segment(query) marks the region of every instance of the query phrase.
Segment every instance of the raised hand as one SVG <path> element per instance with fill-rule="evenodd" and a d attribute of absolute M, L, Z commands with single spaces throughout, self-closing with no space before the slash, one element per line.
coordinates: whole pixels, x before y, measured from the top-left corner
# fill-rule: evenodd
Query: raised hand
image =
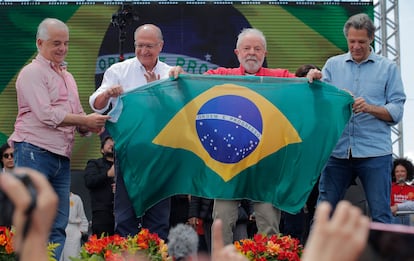
<path fill-rule="evenodd" d="M 212 227 L 212 251 L 211 260 L 214 261 L 248 261 L 247 257 L 246 257 L 239 252 L 237 250 L 234 245 L 230 244 L 225 246 L 223 241 L 222 230 L 222 221 L 218 219 L 216 219 L 213 224 Z"/>

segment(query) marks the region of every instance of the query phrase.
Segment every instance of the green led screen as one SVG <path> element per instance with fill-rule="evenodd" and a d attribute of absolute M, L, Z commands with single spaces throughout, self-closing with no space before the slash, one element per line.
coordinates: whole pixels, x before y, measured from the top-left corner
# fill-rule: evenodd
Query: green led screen
<path fill-rule="evenodd" d="M 47 3 L 31 1 L 29 2 L 0 2 L 0 16 L 3 20 L 0 24 L 0 108 L 0 144 L 4 143 L 12 132 L 17 110 L 15 87 L 15 80 L 20 69 L 36 55 L 35 37 L 38 23 L 46 17 L 54 17 L 65 21 L 70 29 L 70 38 L 69 53 L 67 57 L 68 69 L 74 76 L 77 82 L 81 101 L 86 112 L 91 112 L 88 102 L 89 95 L 99 86 L 103 73 L 111 64 L 118 62 L 121 54 L 126 58 L 134 56 L 133 33 L 136 27 L 145 23 L 155 23 L 163 30 L 165 44 L 160 59 L 172 65 L 180 65 L 190 73 L 202 73 L 208 69 L 219 66 L 237 67 L 238 63 L 233 51 L 235 47 L 236 38 L 241 29 L 247 27 L 256 27 L 265 33 L 268 45 L 268 53 L 265 66 L 275 68 L 287 68 L 294 72 L 301 64 L 312 63 L 322 67 L 328 57 L 347 51 L 346 42 L 342 32 L 343 23 L 352 15 L 361 11 L 373 16 L 373 2 L 302 2 L 277 1 L 245 2 L 202 2 L 198 1 L 170 2 L 140 1 L 126 6 L 119 2 L 53 2 Z M 98 135 L 87 138 L 76 137 L 72 160 L 72 170 L 84 169 L 88 159 L 100 157 L 100 144 Z M 112 24 L 113 17 L 118 20 L 122 10 L 127 10 L 134 18 L 127 21 L 125 28 L 125 38 L 119 38 L 119 26 Z M 121 39 L 123 44 L 120 49 Z"/>

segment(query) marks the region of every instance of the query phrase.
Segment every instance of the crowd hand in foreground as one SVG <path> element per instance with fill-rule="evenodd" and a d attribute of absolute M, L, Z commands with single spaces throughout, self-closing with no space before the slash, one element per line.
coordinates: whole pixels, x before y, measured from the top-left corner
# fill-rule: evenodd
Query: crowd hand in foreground
<path fill-rule="evenodd" d="M 20 180 L 7 173 L 0 175 L 0 189 L 8 196 L 15 206 L 13 221 L 16 231 L 14 242 L 15 251 L 20 254 L 20 260 L 48 260 L 47 250 L 46 246 L 51 227 L 56 214 L 58 199 L 53 189 L 44 176 L 35 170 L 24 168 L 15 168 L 15 174 L 20 175 L 27 174 L 32 181 L 37 192 L 36 205 L 30 217 L 25 213 L 31 202 L 31 197 L 29 192 Z M 325 202 L 320 203 L 316 210 L 315 219 L 311 233 L 307 242 L 302 261 L 356 261 L 366 246 L 369 232 L 369 219 L 361 213 L 360 209 L 345 201 L 340 201 L 331 219 L 331 206 Z M 216 220 L 212 226 L 213 237 L 211 261 L 247 261 L 248 259 L 235 249 L 234 245 L 224 245 L 222 235 L 222 220 Z M 31 217 L 31 224 L 24 239 L 23 232 L 27 219 Z"/>
<path fill-rule="evenodd" d="M 228 245 L 224 245 L 222 234 L 222 220 L 218 219 L 213 222 L 212 227 L 212 248 L 211 261 L 248 261 L 248 259 L 237 250 L 233 244 Z"/>
<path fill-rule="evenodd" d="M 341 201 L 338 204 L 332 218 L 330 218 L 331 208 L 330 204 L 326 202 L 319 203 L 315 213 L 315 220 L 308 240 L 304 250 L 303 261 L 353 261 L 357 260 L 364 249 L 367 243 L 369 232 L 369 221 L 368 217 L 364 216 L 359 208 L 346 201 Z"/>
<path fill-rule="evenodd" d="M 47 180 L 43 175 L 34 170 L 26 168 L 15 168 L 15 174 L 20 175 L 27 174 L 32 181 L 37 192 L 36 205 L 30 217 L 27 217 L 25 213 L 31 202 L 31 197 L 29 192 L 21 181 L 12 175 L 8 173 L 0 175 L 0 188 L 9 198 L 15 206 L 15 210 L 13 216 L 13 225 L 15 226 L 16 232 L 14 239 L 14 244 L 15 250 L 20 256 L 20 260 L 26 261 L 35 260 L 48 260 L 47 247 L 48 238 L 54 218 L 55 218 L 58 201 L 57 196 Z M 248 259 L 235 249 L 235 245 L 224 245 L 222 235 L 222 220 L 217 220 L 212 224 L 213 238 L 213 250 L 211 258 L 212 261 L 248 261 Z M 31 218 L 31 224 L 27 234 L 23 239 L 23 233 L 24 227 L 28 218 Z M 134 260 L 143 260 L 138 257 Z"/>
<path fill-rule="evenodd" d="M 15 175 L 27 175 L 31 180 L 37 192 L 36 205 L 29 217 L 25 213 L 31 202 L 31 197 L 29 192 L 21 181 L 12 175 L 6 173 L 0 175 L 0 188 L 8 197 L 15 206 L 12 220 L 16 233 L 14 237 L 14 244 L 15 252 L 20 255 L 20 260 L 26 261 L 31 260 L 48 260 L 47 249 L 47 244 L 49 235 L 56 212 L 58 202 L 58 198 L 53 189 L 45 177 L 37 171 L 26 168 L 14 168 Z M 30 218 L 31 222 L 25 237 L 23 239 L 23 230 L 28 218 Z"/>

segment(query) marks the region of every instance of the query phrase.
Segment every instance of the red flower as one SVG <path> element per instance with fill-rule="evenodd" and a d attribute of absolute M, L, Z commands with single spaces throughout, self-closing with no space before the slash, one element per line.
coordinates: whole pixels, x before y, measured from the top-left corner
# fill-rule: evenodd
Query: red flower
<path fill-rule="evenodd" d="M 81 250 L 80 259 L 73 258 L 73 260 L 83 261 L 92 259 L 95 260 L 124 261 L 132 258 L 137 255 L 144 255 L 150 260 L 170 260 L 168 256 L 168 249 L 166 244 L 155 234 L 150 233 L 148 229 L 142 229 L 138 234 L 133 237 L 129 237 L 125 238 L 118 235 L 108 236 L 99 238 L 95 235 L 91 236 L 88 242 L 85 243 Z"/>
<path fill-rule="evenodd" d="M 291 236 L 275 235 L 268 236 L 261 234 L 257 234 L 251 239 L 245 239 L 238 241 L 234 243 L 236 248 L 250 260 L 255 261 L 279 260 L 282 261 L 299 261 L 303 251 L 303 246 L 299 244 L 299 240 L 289 237 Z"/>
<path fill-rule="evenodd" d="M 13 241 L 12 239 L 14 234 L 10 229 L 6 227 L 0 226 L 0 254 L 14 255 L 13 254 L 14 250 L 13 247 Z"/>

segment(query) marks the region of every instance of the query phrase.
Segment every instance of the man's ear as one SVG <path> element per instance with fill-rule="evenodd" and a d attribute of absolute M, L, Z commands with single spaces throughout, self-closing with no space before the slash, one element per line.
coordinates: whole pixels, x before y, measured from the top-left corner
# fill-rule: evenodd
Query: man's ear
<path fill-rule="evenodd" d="M 36 43 L 37 48 L 40 48 L 42 44 L 43 40 L 39 39 L 38 40 L 37 38 Z"/>

